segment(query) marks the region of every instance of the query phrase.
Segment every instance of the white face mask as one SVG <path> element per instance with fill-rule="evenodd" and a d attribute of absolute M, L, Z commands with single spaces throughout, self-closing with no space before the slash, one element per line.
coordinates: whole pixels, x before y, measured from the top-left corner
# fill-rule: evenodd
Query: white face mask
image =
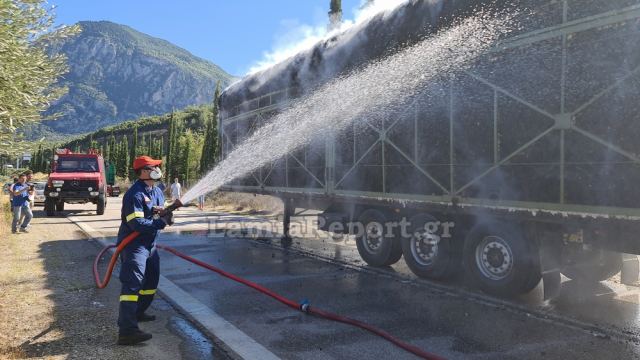
<path fill-rule="evenodd" d="M 159 180 L 161 179 L 163 175 L 161 170 L 159 170 L 161 169 L 157 167 L 149 173 L 150 178 L 153 180 Z"/>

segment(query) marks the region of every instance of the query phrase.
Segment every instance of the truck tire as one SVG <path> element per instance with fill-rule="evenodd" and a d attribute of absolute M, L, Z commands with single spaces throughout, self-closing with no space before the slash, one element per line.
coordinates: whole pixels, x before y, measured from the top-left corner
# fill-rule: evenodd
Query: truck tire
<path fill-rule="evenodd" d="M 55 216 L 55 200 L 51 198 L 46 198 L 44 206 L 44 210 L 45 210 L 47 216 L 50 217 Z"/>
<path fill-rule="evenodd" d="M 436 222 L 437 220 L 429 214 L 419 214 L 412 217 L 409 221 L 407 232 L 410 237 L 402 239 L 401 244 L 405 261 L 413 273 L 420 277 L 432 279 L 446 279 L 452 277 L 457 271 L 460 266 L 460 257 L 454 250 L 451 238 L 444 239 L 440 237 L 437 230 L 433 233 L 429 232 L 425 226 L 430 222 Z"/>
<path fill-rule="evenodd" d="M 97 215 L 103 215 L 105 211 L 106 201 L 104 195 L 99 195 L 97 202 Z"/>
<path fill-rule="evenodd" d="M 518 226 L 496 223 L 482 223 L 473 227 L 465 239 L 463 258 L 467 274 L 471 279 L 473 284 L 477 284 L 482 291 L 493 295 L 510 297 L 526 293 L 533 289 L 540 281 L 541 275 L 539 257 L 537 245 L 532 241 L 527 241 L 523 235 L 522 229 Z"/>
<path fill-rule="evenodd" d="M 55 206 L 56 210 L 57 211 L 59 212 L 64 211 L 65 203 L 62 201 L 58 201 L 60 202 L 57 202 Z"/>
<path fill-rule="evenodd" d="M 402 252 L 401 243 L 395 234 L 387 234 L 386 227 L 387 218 L 383 212 L 373 209 L 369 209 L 360 214 L 358 221 L 361 225 L 358 229 L 356 236 L 356 243 L 358 251 L 361 257 L 368 265 L 377 267 L 388 266 L 398 262 L 402 256 Z"/>
<path fill-rule="evenodd" d="M 588 282 L 597 282 L 607 280 L 622 270 L 622 253 L 600 250 L 581 250 L 574 260 L 573 264 L 565 266 L 561 272 L 564 275 L 573 280 Z"/>

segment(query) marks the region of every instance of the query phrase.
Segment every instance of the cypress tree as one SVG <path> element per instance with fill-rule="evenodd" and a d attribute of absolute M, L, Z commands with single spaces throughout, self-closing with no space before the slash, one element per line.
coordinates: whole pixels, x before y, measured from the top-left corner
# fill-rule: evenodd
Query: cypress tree
<path fill-rule="evenodd" d="M 116 153 L 116 140 L 113 132 L 112 132 L 108 143 L 107 152 L 109 160 L 115 165 L 118 157 Z"/>
<path fill-rule="evenodd" d="M 43 149 L 41 160 L 40 167 L 42 170 L 42 172 L 48 172 L 49 168 L 48 166 L 49 164 L 50 159 L 52 158 L 52 154 L 49 153 L 49 149 Z"/>
<path fill-rule="evenodd" d="M 161 157 L 164 155 L 164 141 L 163 137 L 160 137 L 158 140 L 158 156 Z"/>
<path fill-rule="evenodd" d="M 118 175 L 119 177 L 119 169 L 118 171 L 119 165 L 119 154 L 118 145 L 120 144 L 115 144 L 115 145 L 111 147 L 111 149 L 110 162 L 114 165 L 114 169 L 117 177 Z"/>
<path fill-rule="evenodd" d="M 157 158 L 157 157 L 154 150 L 154 141 L 152 135 L 153 134 L 149 134 L 147 140 L 147 151 L 153 158 Z"/>
<path fill-rule="evenodd" d="M 201 157 L 199 166 L 201 175 L 206 173 L 209 168 L 210 164 L 209 159 L 209 154 L 211 150 L 210 147 L 210 138 L 212 122 L 210 118 L 207 118 L 206 124 L 203 144 Z"/>
<path fill-rule="evenodd" d="M 129 154 L 128 136 L 127 138 L 126 134 L 123 138 L 122 143 L 122 156 L 121 154 L 122 160 L 122 173 L 124 177 L 126 177 L 131 167 L 129 163 Z"/>
<path fill-rule="evenodd" d="M 45 155 L 44 150 L 41 143 L 39 144 L 38 153 L 38 157 L 36 165 L 38 169 L 39 172 L 45 172 L 46 170 L 44 164 Z"/>
<path fill-rule="evenodd" d="M 181 160 L 180 158 L 182 153 L 180 150 L 180 139 L 183 132 L 183 128 L 181 122 L 177 118 L 173 118 L 173 131 L 171 137 L 172 141 L 170 145 L 168 160 L 170 160 L 169 179 L 173 178 L 179 174 L 181 170 Z"/>
<path fill-rule="evenodd" d="M 329 19 L 329 27 L 328 25 L 329 30 L 333 30 L 339 27 L 342 21 L 342 7 L 341 0 L 331 0 L 330 4 Z"/>
<path fill-rule="evenodd" d="M 172 178 L 172 166 L 174 162 L 173 160 L 174 154 L 172 153 L 174 140 L 175 136 L 175 126 L 174 115 L 173 110 L 170 115 L 169 124 L 168 138 L 167 142 L 168 142 L 166 157 L 167 155 L 165 168 L 167 177 L 165 182 L 169 183 Z"/>
<path fill-rule="evenodd" d="M 132 159 L 139 155 L 138 150 L 138 130 L 137 126 L 138 125 L 134 126 L 132 141 L 131 151 L 130 158 L 132 158 Z"/>
<path fill-rule="evenodd" d="M 211 114 L 207 118 L 201 157 L 200 162 L 200 171 L 201 175 L 206 174 L 215 165 L 217 156 L 217 135 L 218 100 L 220 93 L 220 82 L 218 81 L 211 110 Z"/>
<path fill-rule="evenodd" d="M 186 187 L 188 186 L 192 177 L 191 169 L 193 156 L 192 153 L 193 142 L 193 138 L 190 132 L 187 132 L 184 136 L 184 146 L 182 160 L 182 165 L 183 181 Z"/>
<path fill-rule="evenodd" d="M 39 152 L 40 149 L 38 148 L 33 154 L 30 162 L 29 167 L 34 173 L 39 171 L 37 166 L 38 162 Z"/>

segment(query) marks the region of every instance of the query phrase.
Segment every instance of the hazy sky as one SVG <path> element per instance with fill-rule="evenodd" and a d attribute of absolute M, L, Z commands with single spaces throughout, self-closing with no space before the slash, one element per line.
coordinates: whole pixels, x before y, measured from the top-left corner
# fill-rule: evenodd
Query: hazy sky
<path fill-rule="evenodd" d="M 287 44 L 326 25 L 330 0 L 186 0 L 182 1 L 156 0 L 118 0 L 98 1 L 76 0 L 49 0 L 50 4 L 57 6 L 56 12 L 58 24 L 71 24 L 83 20 L 106 20 L 127 25 L 144 33 L 167 40 L 185 49 L 198 56 L 214 62 L 233 75 L 242 75 L 266 57 L 266 53 L 276 51 Z M 344 17 L 351 20 L 354 16 L 354 12 L 359 6 L 362 0 L 342 0 Z"/>

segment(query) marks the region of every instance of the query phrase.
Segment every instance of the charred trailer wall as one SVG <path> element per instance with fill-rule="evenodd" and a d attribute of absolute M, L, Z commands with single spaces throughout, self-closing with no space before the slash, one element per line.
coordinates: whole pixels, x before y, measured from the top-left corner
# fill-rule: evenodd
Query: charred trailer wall
<path fill-rule="evenodd" d="M 444 77 L 404 104 L 402 110 L 377 119 L 364 119 L 334 139 L 323 139 L 231 185 L 233 189 L 249 191 L 318 193 L 335 196 L 452 201 L 482 206 L 503 206 L 536 210 L 584 212 L 605 215 L 640 216 L 640 125 L 638 99 L 640 95 L 640 1 L 619 0 L 609 1 L 519 1 L 516 6 L 532 10 L 518 34 L 479 60 L 466 71 Z M 296 98 L 327 80 L 384 55 L 388 50 L 421 38 L 447 24 L 454 13 L 471 13 L 476 1 L 411 1 L 392 13 L 380 16 L 347 33 L 319 44 L 313 49 L 273 68 L 251 76 L 227 89 L 221 100 L 223 154 L 227 154 L 254 130 Z"/>

